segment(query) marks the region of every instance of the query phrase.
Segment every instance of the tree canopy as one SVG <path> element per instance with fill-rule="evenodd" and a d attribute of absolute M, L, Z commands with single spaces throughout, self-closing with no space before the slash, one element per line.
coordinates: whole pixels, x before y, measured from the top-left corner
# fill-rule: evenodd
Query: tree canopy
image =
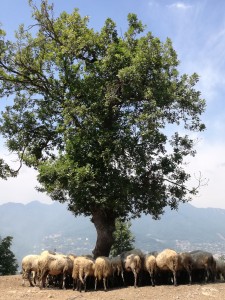
<path fill-rule="evenodd" d="M 113 241 L 112 233 L 115 229 L 115 218 L 139 217 L 143 213 L 158 218 L 167 205 L 176 210 L 179 203 L 187 201 L 197 192 L 196 187 L 188 188 L 187 184 L 190 176 L 183 167 L 186 157 L 195 155 L 194 141 L 188 133 L 202 131 L 205 127 L 200 119 L 205 107 L 205 103 L 195 86 L 199 79 L 197 74 L 188 75 L 178 73 L 179 62 L 170 38 L 163 42 L 150 32 L 145 32 L 145 27 L 135 14 L 129 13 L 127 31 L 120 35 L 113 20 L 107 19 L 102 29 L 98 32 L 88 26 L 88 17 L 82 17 L 77 8 L 70 14 L 63 12 L 55 18 L 53 7 L 43 0 L 39 9 L 31 0 L 34 23 L 26 29 L 22 24 L 17 31 L 15 41 L 9 41 L 3 28 L 0 32 L 0 97 L 13 96 L 13 103 L 7 106 L 1 117 L 0 132 L 6 140 L 8 149 L 17 153 L 22 162 L 38 171 L 39 190 L 46 192 L 54 200 L 68 203 L 68 208 L 76 215 L 90 216 L 95 225 L 98 235 L 95 254 L 108 254 Z M 103 247 L 101 240 L 105 240 Z"/>
<path fill-rule="evenodd" d="M 2 240 L 0 236 L 0 275 L 15 275 L 17 271 L 18 266 L 14 253 L 10 250 L 10 246 L 11 248 L 13 238 L 10 236 L 8 236 L 4 238 Z"/>

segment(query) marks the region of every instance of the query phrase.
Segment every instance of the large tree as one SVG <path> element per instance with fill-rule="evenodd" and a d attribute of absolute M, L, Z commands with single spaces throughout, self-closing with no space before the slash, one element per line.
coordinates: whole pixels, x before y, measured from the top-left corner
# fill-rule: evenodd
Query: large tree
<path fill-rule="evenodd" d="M 10 96 L 11 105 L 8 105 L 2 115 L 0 130 L 7 142 L 8 149 L 17 153 L 22 162 L 38 171 L 39 190 L 47 192 L 51 199 L 68 203 L 68 208 L 76 215 L 89 215 L 97 230 L 97 242 L 93 252 L 95 256 L 108 255 L 112 244 L 116 218 L 140 217 L 142 213 L 158 218 L 167 206 L 177 210 L 179 202 L 187 202 L 198 189 L 188 187 L 189 174 L 185 171 L 184 164 L 186 157 L 195 154 L 194 141 L 189 133 L 193 131 L 198 132 L 205 128 L 200 119 L 205 107 L 205 102 L 195 88 L 198 78 L 197 74 L 189 75 L 184 74 L 180 75 L 178 70 L 179 62 L 170 39 L 162 42 L 150 32 L 146 32 L 142 23 L 135 14 L 129 14 L 127 31 L 120 35 L 113 20 L 107 19 L 102 29 L 98 32 L 88 26 L 88 17 L 81 17 L 77 8 L 70 14 L 64 12 L 55 18 L 53 6 L 43 0 L 39 9 L 31 0 L 33 24 L 26 29 L 22 24 L 18 29 L 15 41 L 9 41 L 4 30 L 0 31 L 0 97 Z"/>

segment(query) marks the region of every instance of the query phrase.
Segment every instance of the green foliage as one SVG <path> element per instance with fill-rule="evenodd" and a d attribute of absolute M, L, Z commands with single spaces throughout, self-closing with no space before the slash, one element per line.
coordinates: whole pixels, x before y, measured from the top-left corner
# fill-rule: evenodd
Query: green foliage
<path fill-rule="evenodd" d="M 15 256 L 11 250 L 10 249 L 12 243 L 12 239 L 14 239 L 10 236 L 8 236 L 2 239 L 0 237 L 0 275 L 15 275 L 17 271 L 18 267 L 18 265 L 16 261 Z"/>
<path fill-rule="evenodd" d="M 119 36 L 116 25 L 111 19 L 107 19 L 99 33 L 88 27 L 88 17 L 82 17 L 77 8 L 70 14 L 63 12 L 55 19 L 52 6 L 43 0 L 39 9 L 30 1 L 33 12 L 34 25 L 27 28 L 21 25 L 16 34 L 16 42 L 7 40 L 5 32 L 0 30 L 0 97 L 6 97 L 10 95 L 14 98 L 13 104 L 6 107 L 0 122 L 0 132 L 7 141 L 8 150 L 18 153 L 19 157 L 25 164 L 38 170 L 39 189 L 48 193 L 52 199 L 68 203 L 69 208 L 76 215 L 90 216 L 100 209 L 108 218 L 115 219 L 121 217 L 138 217 L 143 213 L 158 218 L 166 206 L 177 209 L 179 202 L 186 202 L 197 192 L 196 188 L 186 188 L 190 176 L 184 169 L 185 158 L 195 155 L 194 142 L 191 136 L 182 132 L 202 131 L 205 127 L 200 120 L 200 116 L 204 112 L 205 102 L 195 88 L 198 78 L 197 74 L 190 75 L 180 75 L 178 70 L 179 62 L 169 39 L 163 43 L 150 32 L 144 32 L 145 28 L 135 14 L 128 14 L 128 27 L 123 37 Z"/>
<path fill-rule="evenodd" d="M 113 257 L 118 255 L 125 251 L 129 251 L 133 249 L 134 249 L 135 238 L 134 237 L 130 229 L 131 225 L 131 223 L 129 222 L 124 222 L 118 219 L 116 221 L 116 227 L 115 231 L 113 235 L 114 239 L 114 242 L 111 248 L 110 255 L 113 256 Z"/>
<path fill-rule="evenodd" d="M 17 175 L 17 171 L 12 170 L 9 165 L 5 163 L 3 159 L 0 159 L 0 178 L 6 180 L 7 178 L 11 176 L 15 176 Z"/>

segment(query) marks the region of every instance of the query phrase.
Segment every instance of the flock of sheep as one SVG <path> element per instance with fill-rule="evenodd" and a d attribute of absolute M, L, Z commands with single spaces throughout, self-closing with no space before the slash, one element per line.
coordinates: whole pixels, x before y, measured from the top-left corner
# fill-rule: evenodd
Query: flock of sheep
<path fill-rule="evenodd" d="M 158 253 L 156 251 L 145 255 L 140 249 L 135 249 L 130 251 L 124 252 L 116 257 L 99 257 L 95 259 L 89 255 L 78 256 L 58 254 L 48 251 L 44 251 L 39 255 L 27 255 L 22 259 L 23 285 L 25 284 L 25 279 L 29 280 L 30 286 L 39 285 L 40 288 L 53 285 L 57 285 L 61 288 L 66 288 L 72 286 L 73 290 L 86 291 L 87 287 L 96 290 L 103 285 L 105 292 L 108 287 L 122 286 L 132 284 L 135 288 L 138 285 L 172 284 L 176 285 L 180 283 L 205 282 L 214 281 L 218 278 L 225 280 L 225 262 L 214 258 L 210 252 L 198 250 L 189 252 L 178 253 L 171 249 L 166 249 Z"/>

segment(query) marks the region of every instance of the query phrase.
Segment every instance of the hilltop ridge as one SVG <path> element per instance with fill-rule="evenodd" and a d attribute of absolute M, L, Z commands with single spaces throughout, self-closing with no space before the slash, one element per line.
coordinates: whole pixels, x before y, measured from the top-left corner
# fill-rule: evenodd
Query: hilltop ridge
<path fill-rule="evenodd" d="M 51 204 L 44 204 L 38 201 L 34 201 L 27 204 L 13 203 L 8 203 L 0 205 L 0 235 L 3 237 L 9 235 L 13 236 L 13 242 L 12 249 L 19 263 L 24 255 L 35 253 L 39 253 L 44 249 L 50 249 L 65 253 L 88 254 L 93 250 L 96 240 L 96 232 L 93 224 L 88 217 L 75 217 L 67 208 L 66 204 L 55 202 Z M 167 207 L 160 220 L 154 220 L 149 216 L 144 215 L 140 218 L 132 221 L 131 229 L 135 237 L 135 246 L 141 249 L 145 252 L 156 250 L 156 252 L 169 247 L 179 251 L 189 251 L 195 249 L 203 249 L 210 251 L 214 254 L 221 255 L 225 253 L 225 210 L 214 208 L 197 208 L 188 203 L 179 206 L 178 211 L 172 211 Z"/>

